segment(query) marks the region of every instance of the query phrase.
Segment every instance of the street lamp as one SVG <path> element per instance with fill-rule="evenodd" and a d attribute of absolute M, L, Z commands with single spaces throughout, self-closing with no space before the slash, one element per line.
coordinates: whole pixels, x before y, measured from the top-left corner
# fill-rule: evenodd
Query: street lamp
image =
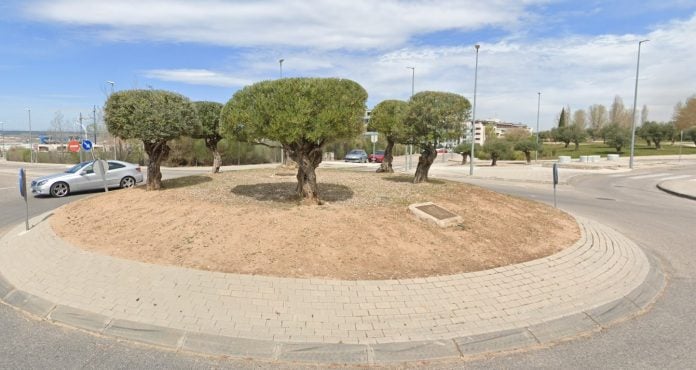
<path fill-rule="evenodd" d="M 283 78 L 283 72 L 282 67 L 284 60 L 285 59 L 279 59 L 280 76 L 280 78 Z"/>
<path fill-rule="evenodd" d="M 636 73 L 635 87 L 634 94 L 634 98 L 632 116 L 632 126 L 630 157 L 629 164 L 629 168 L 633 170 L 634 158 L 635 132 L 635 126 L 636 106 L 637 102 L 638 82 L 640 59 L 641 44 L 650 40 L 645 40 L 639 41 L 638 46 L 638 51 Z"/>
<path fill-rule="evenodd" d="M 410 170 L 411 166 L 412 154 L 413 151 L 412 144 L 409 144 L 407 148 L 407 153 L 406 162 L 405 164 L 406 170 Z M 412 71 L 412 81 L 411 98 L 412 98 L 414 94 L 415 84 L 415 67 L 410 67 L 410 66 L 405 68 L 413 70 Z"/>
<path fill-rule="evenodd" d="M 476 43 L 475 47 L 476 51 L 475 74 L 474 97 L 473 107 L 472 111 L 471 134 L 470 162 L 470 176 L 473 176 L 474 168 L 474 161 L 475 135 L 474 137 L 475 131 L 475 122 L 476 106 L 477 84 L 477 80 L 478 58 L 480 45 Z"/>
<path fill-rule="evenodd" d="M 538 92 L 538 107 L 537 111 L 536 128 L 536 145 L 535 158 L 535 162 L 539 161 L 538 160 L 538 156 L 539 138 L 539 125 L 540 105 L 540 98 L 541 92 Z"/>
<path fill-rule="evenodd" d="M 113 81 L 106 81 L 107 83 L 111 85 L 111 94 L 115 93 L 114 92 L 114 88 L 115 82 Z"/>

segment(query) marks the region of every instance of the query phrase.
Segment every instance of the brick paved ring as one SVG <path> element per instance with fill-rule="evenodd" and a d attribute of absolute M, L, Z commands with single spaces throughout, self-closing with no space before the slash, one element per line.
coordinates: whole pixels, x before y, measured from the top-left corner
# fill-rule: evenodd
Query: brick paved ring
<path fill-rule="evenodd" d="M 368 364 L 451 358 L 549 343 L 580 333 L 599 330 L 611 323 L 642 311 L 652 302 L 665 285 L 665 278 L 658 265 L 631 241 L 610 229 L 590 220 L 577 218 L 583 235 L 576 244 L 554 255 L 528 262 L 484 271 L 437 277 L 381 281 L 355 281 L 279 278 L 210 272 L 123 260 L 80 250 L 59 239 L 52 231 L 44 215 L 35 219 L 29 233 L 19 226 L 0 239 L 0 299 L 40 317 L 96 332 L 181 350 L 272 360 Z"/>

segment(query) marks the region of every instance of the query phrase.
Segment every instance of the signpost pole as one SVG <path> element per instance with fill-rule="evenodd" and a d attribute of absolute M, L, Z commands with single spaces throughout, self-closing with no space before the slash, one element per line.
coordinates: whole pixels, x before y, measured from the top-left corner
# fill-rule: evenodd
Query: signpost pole
<path fill-rule="evenodd" d="M 554 204 L 554 208 L 557 208 L 556 187 L 557 189 L 558 179 L 558 164 L 554 162 L 553 167 L 553 188 Z"/>
<path fill-rule="evenodd" d="M 24 198 L 26 211 L 25 222 L 25 227 L 26 231 L 29 231 L 29 213 L 27 193 L 26 180 L 26 173 L 24 168 L 20 168 L 19 173 L 19 185 L 20 195 Z"/>

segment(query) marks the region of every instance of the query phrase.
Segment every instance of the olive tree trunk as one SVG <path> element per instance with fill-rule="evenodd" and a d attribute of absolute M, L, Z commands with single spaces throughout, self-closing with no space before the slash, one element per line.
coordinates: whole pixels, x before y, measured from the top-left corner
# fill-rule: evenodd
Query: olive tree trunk
<path fill-rule="evenodd" d="M 491 166 L 495 166 L 497 165 L 498 155 L 494 153 L 492 153 L 491 156 L 492 161 Z"/>
<path fill-rule="evenodd" d="M 222 163 L 221 156 L 217 148 L 217 145 L 220 139 L 218 138 L 206 138 L 205 143 L 206 147 L 212 152 L 213 158 L 212 173 L 220 173 L 220 168 Z"/>
<path fill-rule="evenodd" d="M 428 173 L 431 166 L 437 157 L 437 153 L 434 147 L 427 147 L 422 149 L 418 162 L 413 183 L 420 183 L 428 181 Z"/>
<path fill-rule="evenodd" d="M 161 187 L 161 180 L 162 176 L 160 168 L 161 164 L 169 155 L 170 149 L 165 140 L 157 142 L 144 142 L 144 148 L 148 156 L 148 164 L 147 175 L 146 190 L 159 190 Z"/>
<path fill-rule="evenodd" d="M 316 169 L 322 161 L 323 152 L 321 147 L 315 146 L 303 148 L 294 148 L 290 151 L 292 160 L 296 162 L 298 166 L 297 178 L 298 182 L 296 190 L 298 195 L 304 203 L 317 205 L 321 205 L 316 177 Z"/>
<path fill-rule="evenodd" d="M 466 165 L 467 163 L 467 159 L 469 155 L 469 153 L 468 152 L 464 152 L 460 154 L 462 155 L 462 160 L 461 164 L 463 165 Z"/>
<path fill-rule="evenodd" d="M 526 162 L 527 164 L 531 164 L 531 151 L 524 151 L 525 159 L 526 157 Z"/>
<path fill-rule="evenodd" d="M 394 140 L 387 138 L 387 145 L 385 149 L 384 156 L 383 160 L 380 166 L 376 171 L 378 173 L 393 173 L 394 171 L 392 166 L 393 156 L 392 154 L 394 145 L 395 144 Z"/>

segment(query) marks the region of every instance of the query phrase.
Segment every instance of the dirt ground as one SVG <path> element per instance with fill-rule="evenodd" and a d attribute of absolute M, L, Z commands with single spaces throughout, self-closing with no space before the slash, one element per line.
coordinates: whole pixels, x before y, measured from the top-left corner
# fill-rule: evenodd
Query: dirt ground
<path fill-rule="evenodd" d="M 294 195 L 296 180 L 293 173 L 281 170 L 255 170 L 196 176 L 164 181 L 165 190 L 148 192 L 141 188 L 115 191 L 74 202 L 58 210 L 50 222 L 57 234 L 84 249 L 117 257 L 153 263 L 224 272 L 303 278 L 314 277 L 354 280 L 367 280 L 424 277 L 482 270 L 535 259 L 552 254 L 577 242 L 580 230 L 572 217 L 548 206 L 496 193 L 467 184 L 436 180 L 424 184 L 412 185 L 412 176 L 320 169 L 318 173 L 320 196 L 326 203 L 320 206 L 300 205 Z M 444 230 L 419 220 L 408 211 L 408 204 L 431 201 L 463 217 L 464 223 Z"/>

